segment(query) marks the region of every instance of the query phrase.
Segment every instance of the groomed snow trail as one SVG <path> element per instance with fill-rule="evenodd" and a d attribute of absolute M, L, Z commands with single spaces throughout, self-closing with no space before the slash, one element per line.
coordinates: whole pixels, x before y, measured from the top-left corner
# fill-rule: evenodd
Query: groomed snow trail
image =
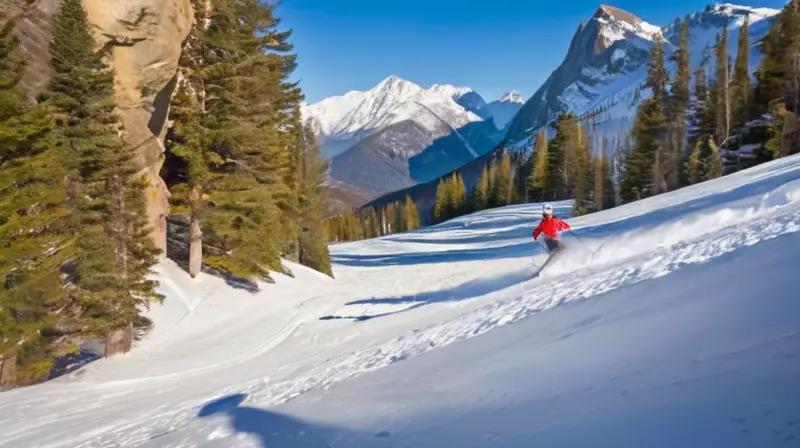
<path fill-rule="evenodd" d="M 322 391 L 407 359 L 435 355 L 436 349 L 474 338 L 480 342 L 486 332 L 537 316 L 541 323 L 559 306 L 591 301 L 596 296 L 629 289 L 674 273 L 692 269 L 729 254 L 800 230 L 800 157 L 793 156 L 709 182 L 607 211 L 569 220 L 581 241 L 565 235 L 570 251 L 537 279 L 531 279 L 531 255 L 541 259 L 542 249 L 529 238 L 540 212 L 537 204 L 506 207 L 462 217 L 435 227 L 379 239 L 332 246 L 336 278 L 332 280 L 294 264 L 295 279 L 279 277 L 276 285 L 263 285 L 263 292 L 254 295 L 231 289 L 218 279 L 202 276 L 192 280 L 166 261 L 159 267 L 167 302 L 149 312 L 157 326 L 130 354 L 97 362 L 69 376 L 45 384 L 0 394 L 0 446 L 54 447 L 213 446 L 259 446 L 255 440 L 229 428 L 229 422 L 197 417 L 199 412 L 214 398 L 242 395 L 241 405 L 264 407 L 281 406 L 308 393 Z M 569 203 L 558 203 L 556 214 L 568 215 Z"/>

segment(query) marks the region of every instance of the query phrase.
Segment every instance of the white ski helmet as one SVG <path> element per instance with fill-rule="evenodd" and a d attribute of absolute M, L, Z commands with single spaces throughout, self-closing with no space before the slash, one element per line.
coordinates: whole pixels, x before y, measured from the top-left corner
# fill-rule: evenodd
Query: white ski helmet
<path fill-rule="evenodd" d="M 553 215 L 553 207 L 549 204 L 543 204 L 542 209 L 542 214 L 545 215 Z"/>

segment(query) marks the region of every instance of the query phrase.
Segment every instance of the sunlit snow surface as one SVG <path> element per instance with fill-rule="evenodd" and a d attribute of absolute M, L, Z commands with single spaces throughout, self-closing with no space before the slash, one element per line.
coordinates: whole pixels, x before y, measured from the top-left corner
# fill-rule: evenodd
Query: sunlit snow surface
<path fill-rule="evenodd" d="M 782 447 L 800 444 L 800 302 L 798 292 L 800 237 L 800 157 L 794 156 L 703 184 L 603 212 L 569 220 L 577 236 L 565 234 L 568 253 L 535 281 L 530 275 L 546 256 L 530 235 L 538 219 L 539 205 L 519 205 L 470 215 L 434 227 L 374 240 L 332 246 L 336 281 L 293 264 L 296 279 L 281 276 L 257 295 L 229 288 L 218 279 L 202 275 L 193 281 L 167 261 L 158 267 L 167 303 L 152 309 L 156 329 L 129 354 L 100 361 L 51 383 L 0 393 L 0 446 L 17 447 L 423 447 L 465 446 L 488 447 L 667 447 Z M 568 217 L 569 203 L 557 203 L 556 213 Z"/>

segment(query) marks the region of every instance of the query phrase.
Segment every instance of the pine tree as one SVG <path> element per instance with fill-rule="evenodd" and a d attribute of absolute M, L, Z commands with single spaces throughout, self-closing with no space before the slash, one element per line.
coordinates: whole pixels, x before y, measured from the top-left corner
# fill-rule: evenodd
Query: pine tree
<path fill-rule="evenodd" d="M 187 55 L 182 64 L 187 71 L 187 79 L 193 90 L 203 95 L 199 106 L 203 140 L 195 159 L 215 162 L 206 152 L 214 152 L 225 163 L 209 167 L 213 175 L 199 197 L 214 204 L 213 212 L 202 216 L 203 247 L 214 249 L 204 259 L 205 263 L 241 276 L 258 276 L 269 280 L 269 270 L 283 270 L 280 259 L 281 252 L 297 255 L 298 247 L 298 143 L 302 130 L 298 110 L 302 95 L 296 84 L 287 81 L 296 64 L 288 39 L 290 32 L 277 31 L 279 21 L 274 14 L 275 5 L 252 0 L 214 0 L 206 29 L 196 33 L 201 42 L 193 42 L 200 55 Z M 346 217 L 345 227 L 351 226 L 354 218 Z M 197 189 L 185 188 L 187 196 Z M 189 204 L 197 202 L 188 198 L 184 201 Z"/>
<path fill-rule="evenodd" d="M 713 140 L 713 138 L 709 136 L 708 140 L 709 154 L 705 161 L 706 173 L 703 180 L 709 180 L 718 178 L 723 175 L 723 164 L 717 147 Z"/>
<path fill-rule="evenodd" d="M 472 187 L 472 210 L 482 210 L 486 208 L 488 204 L 490 190 L 489 185 L 489 168 L 487 164 L 484 164 L 481 173 L 481 177 Z"/>
<path fill-rule="evenodd" d="M 731 92 L 732 115 L 731 120 L 734 127 L 743 126 L 747 121 L 748 115 L 750 108 L 749 101 L 751 93 L 749 69 L 749 16 L 748 14 L 739 30 L 738 40 L 737 55 L 733 73 Z"/>
<path fill-rule="evenodd" d="M 45 98 L 64 116 L 57 123 L 58 140 L 70 157 L 64 162 L 71 172 L 67 175 L 69 203 L 73 213 L 68 222 L 75 234 L 77 274 L 80 290 L 78 299 L 92 320 L 87 328 L 99 333 L 130 324 L 138 320 L 140 306 L 160 297 L 155 291 L 156 282 L 148 278 L 158 252 L 151 241 L 146 223 L 143 180 L 134 176 L 133 151 L 126 148 L 117 130 L 119 121 L 114 110 L 114 74 L 104 64 L 99 54 L 95 52 L 86 13 L 80 0 L 65 0 L 54 20 L 55 28 L 51 49 L 53 73 Z"/>
<path fill-rule="evenodd" d="M 753 91 L 752 116 L 757 117 L 771 112 L 782 103 L 786 104 L 787 111 L 798 112 L 798 99 L 800 95 L 800 63 L 797 56 L 800 44 L 800 2 L 796 0 L 789 0 L 778 16 L 775 24 L 764 37 L 761 41 L 761 51 L 763 55 L 755 75 L 757 81 Z"/>
<path fill-rule="evenodd" d="M 670 126 L 669 139 L 670 143 L 669 150 L 665 155 L 663 165 L 667 190 L 674 190 L 680 187 L 684 175 L 682 168 L 684 159 L 686 155 L 686 116 L 690 103 L 690 83 L 691 79 L 689 41 L 689 17 L 686 16 L 680 26 L 679 46 L 670 59 L 676 64 L 676 75 L 672 85 L 668 114 Z"/>
<path fill-rule="evenodd" d="M 607 208 L 608 201 L 607 197 L 610 192 L 606 188 L 609 177 L 608 172 L 607 159 L 603 150 L 593 157 L 593 179 L 594 183 L 592 192 L 594 211 L 600 211 Z M 604 149 L 607 145 L 607 139 L 604 138 Z"/>
<path fill-rule="evenodd" d="M 546 175 L 547 185 L 545 200 L 561 200 L 569 198 L 571 194 L 570 188 L 571 184 L 570 174 L 572 173 L 572 160 L 574 149 L 574 145 L 578 144 L 579 139 L 578 135 L 579 129 L 577 118 L 573 112 L 559 115 L 553 126 L 556 130 L 556 134 L 548 144 L 548 154 Z"/>
<path fill-rule="evenodd" d="M 466 213 L 467 209 L 467 198 L 466 187 L 462 177 L 458 172 L 454 172 L 454 184 L 453 188 L 455 201 L 454 202 L 454 212 L 455 216 L 457 216 Z"/>
<path fill-rule="evenodd" d="M 786 104 L 780 103 L 775 107 L 773 108 L 771 125 L 767 128 L 767 139 L 764 144 L 766 155 L 771 159 L 776 159 L 780 157 L 788 155 L 785 151 L 783 140 L 783 131 L 785 126 L 785 122 L 787 115 Z"/>
<path fill-rule="evenodd" d="M 650 88 L 652 92 L 651 97 L 640 103 L 637 109 L 636 119 L 633 130 L 635 145 L 631 152 L 626 156 L 625 175 L 620 182 L 620 194 L 624 202 L 630 202 L 650 196 L 662 190 L 660 186 L 663 178 L 660 156 L 663 150 L 663 144 L 666 128 L 664 109 L 663 105 L 666 98 L 666 88 L 667 76 L 664 64 L 662 43 L 658 40 L 653 48 L 648 64 L 648 75 L 645 86 Z"/>
<path fill-rule="evenodd" d="M 716 130 L 716 140 L 720 142 L 724 141 L 728 136 L 730 132 L 731 104 L 730 103 L 730 58 L 728 52 L 728 34 L 727 25 L 723 27 L 722 34 L 718 36 L 715 48 L 716 62 L 716 72 L 715 81 L 717 101 L 716 106 L 717 117 Z"/>
<path fill-rule="evenodd" d="M 544 196 L 547 186 L 548 160 L 549 161 L 547 135 L 546 130 L 542 130 L 537 134 L 536 141 L 535 151 L 532 157 L 534 159 L 528 183 L 529 198 L 527 198 L 528 202 L 540 202 L 544 201 Z"/>
<path fill-rule="evenodd" d="M 712 135 L 716 129 L 716 118 L 714 105 L 710 100 L 705 67 L 702 67 L 695 72 L 695 88 L 694 93 L 695 101 L 693 106 L 695 113 L 692 120 L 694 126 L 697 130 L 690 141 L 694 142 L 704 140 L 706 135 Z"/>
<path fill-rule="evenodd" d="M 601 155 L 603 159 L 603 177 L 604 177 L 602 186 L 603 194 L 603 209 L 607 209 L 614 208 L 617 204 L 617 200 L 615 188 L 615 178 L 613 170 L 612 161 L 607 155 L 605 151 Z"/>
<path fill-rule="evenodd" d="M 380 224 L 377 212 L 373 207 L 369 207 L 366 209 L 360 211 L 360 216 L 361 234 L 363 235 L 363 239 L 371 239 L 380 236 Z"/>
<path fill-rule="evenodd" d="M 488 192 L 486 202 L 486 208 L 494 208 L 500 205 L 499 199 L 500 193 L 500 180 L 498 179 L 499 173 L 499 165 L 496 159 L 493 159 L 490 163 L 488 173 Z"/>
<path fill-rule="evenodd" d="M 698 139 L 694 146 L 688 162 L 687 172 L 688 182 L 691 184 L 695 184 L 701 182 L 703 178 L 703 169 L 702 148 L 703 140 Z"/>
<path fill-rule="evenodd" d="M 591 138 L 581 127 L 577 127 L 578 133 L 576 141 L 570 146 L 572 163 L 570 167 L 571 171 L 568 179 L 571 179 L 570 188 L 573 200 L 573 215 L 578 216 L 588 213 L 591 207 L 592 179 L 592 171 L 590 168 L 590 143 Z"/>
<path fill-rule="evenodd" d="M 496 206 L 505 206 L 512 203 L 512 192 L 514 189 L 514 183 L 511 159 L 510 155 L 508 151 L 503 151 L 495 178 L 496 190 L 495 202 Z"/>
<path fill-rule="evenodd" d="M 775 24 L 761 41 L 761 50 L 763 54 L 756 75 L 756 79 L 751 110 L 753 115 L 758 117 L 767 116 L 770 122 L 767 131 L 767 139 L 763 153 L 763 159 L 784 156 L 800 152 L 800 132 L 798 132 L 797 117 L 800 112 L 800 1 L 790 0 L 778 16 Z"/>
<path fill-rule="evenodd" d="M 211 144 L 205 140 L 205 131 L 201 124 L 200 107 L 196 98 L 191 92 L 189 83 L 182 83 L 177 90 L 170 109 L 170 117 L 173 123 L 165 140 L 166 156 L 173 171 L 173 179 L 180 179 L 181 183 L 170 184 L 172 213 L 187 213 L 190 218 L 189 253 L 189 274 L 193 277 L 199 274 L 202 266 L 202 225 L 205 208 L 203 198 L 210 190 L 213 178 L 212 169 L 224 166 L 224 161 L 220 155 L 211 150 Z M 181 164 L 180 169 L 175 165 Z"/>
<path fill-rule="evenodd" d="M 402 219 L 402 212 L 399 208 L 397 202 L 392 202 L 386 206 L 386 213 L 388 224 L 389 234 L 399 233 L 404 231 Z"/>
<path fill-rule="evenodd" d="M 17 358 L 17 377 L 19 383 L 24 384 L 37 379 L 49 369 L 49 358 L 57 353 L 58 348 L 52 344 L 53 340 L 43 336 L 56 325 L 71 327 L 70 317 L 80 310 L 70 301 L 57 269 L 73 255 L 70 243 L 73 237 L 63 225 L 66 214 L 64 191 L 62 181 L 65 174 L 61 156 L 51 139 L 50 109 L 41 105 L 29 109 L 24 107 L 18 84 L 25 67 L 25 61 L 16 52 L 18 41 L 12 34 L 13 24 L 12 20 L 0 28 L 0 195 L 3 199 L 0 203 L 0 355 Z M 57 310 L 63 310 L 65 314 L 59 315 Z"/>
<path fill-rule="evenodd" d="M 451 184 L 448 178 L 441 177 L 437 187 L 434 210 L 433 223 L 439 223 L 449 219 L 449 213 L 452 208 L 452 204 L 451 200 L 452 196 L 451 189 Z"/>
<path fill-rule="evenodd" d="M 417 229 L 421 227 L 421 223 L 419 214 L 415 203 L 410 196 L 411 195 L 406 195 L 404 210 L 406 226 L 405 230 L 411 231 Z"/>
<path fill-rule="evenodd" d="M 299 248 L 298 261 L 302 264 L 332 277 L 332 272 L 329 252 L 324 236 L 322 226 L 323 216 L 326 206 L 326 192 L 323 184 L 327 167 L 319 158 L 320 150 L 309 122 L 304 126 L 303 131 L 302 149 L 299 160 L 298 218 L 299 234 Z M 374 237 L 380 236 L 379 222 L 374 208 L 370 208 L 371 216 L 371 232 Z"/>

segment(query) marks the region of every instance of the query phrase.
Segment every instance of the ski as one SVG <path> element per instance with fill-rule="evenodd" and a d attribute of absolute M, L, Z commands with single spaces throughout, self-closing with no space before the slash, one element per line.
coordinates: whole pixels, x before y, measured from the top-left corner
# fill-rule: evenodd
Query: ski
<path fill-rule="evenodd" d="M 550 254 L 550 255 L 540 268 L 533 274 L 532 278 L 538 278 L 538 277 L 547 265 L 555 258 L 557 254 Z"/>

